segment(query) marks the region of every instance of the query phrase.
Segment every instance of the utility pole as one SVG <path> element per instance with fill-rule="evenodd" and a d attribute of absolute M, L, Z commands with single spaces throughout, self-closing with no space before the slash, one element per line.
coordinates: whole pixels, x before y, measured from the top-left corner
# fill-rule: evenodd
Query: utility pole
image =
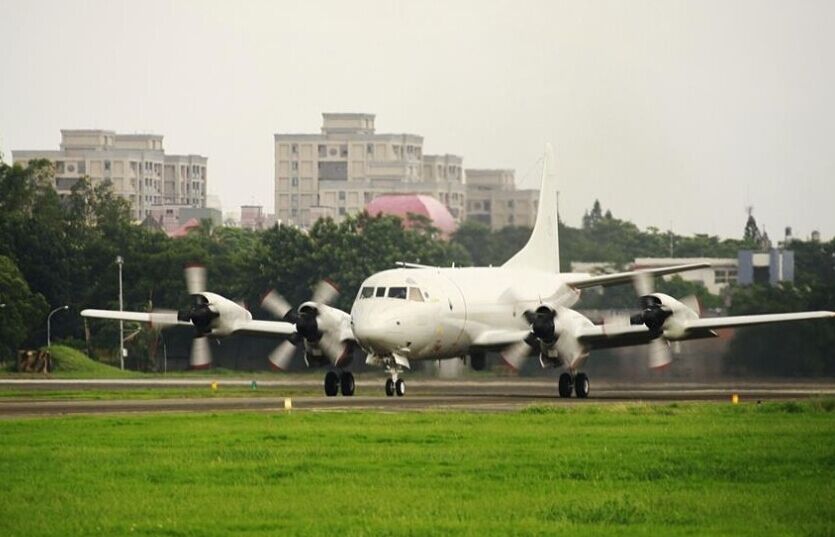
<path fill-rule="evenodd" d="M 116 257 L 116 263 L 118 267 L 119 300 L 119 308 L 120 312 L 123 311 L 123 296 L 122 273 L 122 268 L 124 261 L 121 255 Z M 124 342 L 124 323 L 122 319 L 119 322 L 120 346 L 120 366 L 121 370 L 124 370 L 124 359 L 125 355 Z"/>

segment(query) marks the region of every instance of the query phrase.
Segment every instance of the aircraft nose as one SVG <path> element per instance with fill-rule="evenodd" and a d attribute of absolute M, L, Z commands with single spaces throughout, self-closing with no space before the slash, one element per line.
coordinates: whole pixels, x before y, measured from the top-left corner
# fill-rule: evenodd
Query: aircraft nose
<path fill-rule="evenodd" d="M 354 321 L 354 335 L 363 346 L 372 348 L 375 352 L 391 352 L 403 346 L 402 337 L 403 333 L 401 325 L 399 320 L 389 315 L 385 316 L 377 316 L 372 314 L 361 317 Z"/>

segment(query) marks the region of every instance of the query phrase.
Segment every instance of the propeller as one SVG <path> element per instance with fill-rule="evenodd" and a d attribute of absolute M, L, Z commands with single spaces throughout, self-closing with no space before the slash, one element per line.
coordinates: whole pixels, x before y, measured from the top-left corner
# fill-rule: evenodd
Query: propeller
<path fill-rule="evenodd" d="M 515 370 L 521 369 L 528 357 L 539 348 L 539 343 L 534 334 L 530 333 L 524 339 L 505 348 L 501 354 L 502 358 Z"/>
<path fill-rule="evenodd" d="M 211 354 L 208 337 L 199 335 L 193 337 L 190 358 L 190 365 L 192 369 L 203 369 L 208 368 L 211 364 L 212 359 Z"/>
<path fill-rule="evenodd" d="M 208 337 L 211 330 L 212 321 L 219 317 L 219 313 L 204 295 L 207 280 L 205 267 L 198 265 L 187 265 L 184 269 L 184 276 L 188 291 L 192 298 L 192 304 L 188 309 L 177 312 L 176 320 L 192 323 L 195 328 L 195 334 L 192 341 L 190 360 L 190 368 L 195 369 L 208 368 L 211 364 L 212 360 Z M 168 315 L 163 317 L 164 321 L 169 319 Z"/>
<path fill-rule="evenodd" d="M 202 293 L 206 291 L 206 283 L 207 279 L 205 266 L 191 264 L 193 265 L 187 265 L 184 269 L 184 274 L 189 295 L 191 295 Z"/>
<path fill-rule="evenodd" d="M 539 306 L 535 311 L 527 310 L 522 314 L 532 330 L 524 339 L 507 347 L 502 351 L 501 356 L 513 369 L 518 370 L 522 367 L 527 359 L 532 353 L 541 351 L 541 342 L 551 347 L 558 339 L 555 322 L 556 316 L 556 311 L 546 306 Z"/>
<path fill-rule="evenodd" d="M 295 308 L 281 295 L 274 289 L 266 294 L 262 300 L 261 306 L 276 318 L 296 325 L 296 332 L 274 349 L 269 356 L 269 361 L 274 368 L 281 370 L 288 370 L 297 346 L 305 341 L 316 343 L 321 341 L 322 335 L 318 325 L 317 317 L 319 313 L 315 306 L 305 305 L 300 308 Z M 332 281 L 326 279 L 317 283 L 312 296 L 312 303 L 327 305 L 337 298 L 340 292 Z M 330 355 L 337 351 L 329 347 L 323 350 Z"/>
<path fill-rule="evenodd" d="M 669 365 L 672 361 L 669 342 L 663 336 L 663 324 L 673 313 L 668 307 L 663 305 L 661 299 L 653 295 L 654 289 L 654 281 L 652 276 L 645 272 L 638 272 L 633 279 L 633 285 L 639 297 L 641 312 L 630 317 L 630 324 L 635 325 L 643 324 L 647 327 L 652 338 L 648 346 L 648 364 L 651 369 L 659 369 Z"/>

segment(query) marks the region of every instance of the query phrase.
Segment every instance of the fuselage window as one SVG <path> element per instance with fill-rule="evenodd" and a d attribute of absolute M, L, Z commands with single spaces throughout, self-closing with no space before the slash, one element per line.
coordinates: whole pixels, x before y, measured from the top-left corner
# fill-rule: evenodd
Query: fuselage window
<path fill-rule="evenodd" d="M 386 288 L 384 287 L 378 287 L 376 290 L 376 297 L 385 297 L 386 293 Z"/>
<path fill-rule="evenodd" d="M 363 287 L 360 294 L 360 298 L 369 298 L 373 296 L 374 292 L 374 287 Z"/>
<path fill-rule="evenodd" d="M 410 287 L 409 290 L 409 300 L 422 302 L 423 301 L 423 297 L 420 289 L 415 287 Z"/>
<path fill-rule="evenodd" d="M 388 291 L 388 297 L 391 298 L 402 299 L 406 299 L 407 295 L 407 287 L 391 287 Z"/>

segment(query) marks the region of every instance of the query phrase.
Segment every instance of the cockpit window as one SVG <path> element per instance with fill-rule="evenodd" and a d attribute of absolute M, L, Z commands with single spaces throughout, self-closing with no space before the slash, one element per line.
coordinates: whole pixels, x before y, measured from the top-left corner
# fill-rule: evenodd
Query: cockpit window
<path fill-rule="evenodd" d="M 420 289 L 416 287 L 410 287 L 409 290 L 409 300 L 414 301 L 422 302 L 423 300 L 424 302 L 423 297 Z"/>
<path fill-rule="evenodd" d="M 369 298 L 373 296 L 374 292 L 374 287 L 363 287 L 361 290 L 360 294 L 360 298 Z"/>
<path fill-rule="evenodd" d="M 384 287 L 378 287 L 376 290 L 376 292 L 375 296 L 378 297 L 385 297 L 386 293 L 386 288 Z"/>
<path fill-rule="evenodd" d="M 388 297 L 392 298 L 401 299 L 407 299 L 407 287 L 391 287 L 388 291 Z"/>

